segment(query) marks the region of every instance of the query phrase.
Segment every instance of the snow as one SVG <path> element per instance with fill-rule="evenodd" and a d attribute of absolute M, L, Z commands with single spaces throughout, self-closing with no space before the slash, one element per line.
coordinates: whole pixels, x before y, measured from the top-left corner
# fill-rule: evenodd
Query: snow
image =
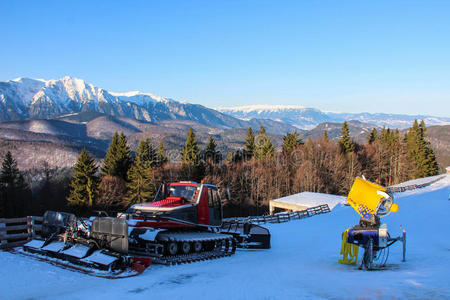
<path fill-rule="evenodd" d="M 113 92 L 109 92 L 109 94 L 115 97 L 116 97 L 122 101 L 134 103 L 138 105 L 144 106 L 150 103 L 154 104 L 158 102 L 167 103 L 175 100 L 168 99 L 148 93 L 144 93 L 139 91 L 133 91 L 129 92 L 119 93 Z"/>
<path fill-rule="evenodd" d="M 293 204 L 297 204 L 302 206 L 311 207 L 318 206 L 324 204 L 328 204 L 329 208 L 332 209 L 337 205 L 346 203 L 346 197 L 342 196 L 332 195 L 328 194 L 307 192 L 300 193 L 284 197 L 272 200 L 273 201 Z"/>
<path fill-rule="evenodd" d="M 434 176 L 430 176 L 430 177 L 416 179 L 404 182 L 393 186 L 394 187 L 401 187 L 415 185 L 427 184 L 437 180 L 440 178 L 444 177 L 446 175 L 438 175 Z"/>
<path fill-rule="evenodd" d="M 450 242 L 447 231 L 450 226 L 449 210 L 450 174 L 426 188 L 394 194 L 395 201 L 399 204 L 399 211 L 381 219 L 387 224 L 391 236 L 399 236 L 403 227 L 407 233 L 407 245 L 406 262 L 401 262 L 401 243 L 391 246 L 387 271 L 361 271 L 355 266 L 343 265 L 338 263 L 342 232 L 359 221 L 357 213 L 350 207 L 339 204 L 329 213 L 279 224 L 268 224 L 272 237 L 272 248 L 268 250 L 239 250 L 231 257 L 170 267 L 158 265 L 151 266 L 140 276 L 126 279 L 112 280 L 97 278 L 61 269 L 43 262 L 5 252 L 0 252 L 0 283 L 2 299 L 108 299 L 269 299 L 450 299 Z"/>
<path fill-rule="evenodd" d="M 299 111 L 306 109 L 305 107 L 297 105 L 270 105 L 261 104 L 257 105 L 242 106 L 230 107 L 221 107 L 216 109 L 223 112 L 240 112 L 247 113 L 254 112 L 261 113 L 265 111 L 268 112 L 275 112 L 287 110 L 301 110 Z"/>

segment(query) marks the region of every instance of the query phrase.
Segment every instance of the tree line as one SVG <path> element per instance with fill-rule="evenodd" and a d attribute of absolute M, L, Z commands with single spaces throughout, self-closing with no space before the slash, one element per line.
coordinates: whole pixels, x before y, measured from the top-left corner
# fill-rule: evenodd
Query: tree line
<path fill-rule="evenodd" d="M 355 177 L 361 176 L 385 186 L 396 184 L 411 179 L 438 174 L 439 170 L 433 150 L 426 140 L 426 128 L 424 122 L 415 122 L 405 135 L 398 130 L 383 128 L 378 132 L 374 127 L 364 144 L 357 143 L 350 138 L 348 124 L 344 121 L 339 141 L 329 140 L 326 130 L 320 139 L 303 141 L 296 131 L 286 134 L 283 138 L 282 150 L 277 152 L 263 125 L 256 134 L 252 128 L 248 129 L 244 147 L 236 150 L 231 150 L 225 155 L 217 150 L 217 143 L 211 135 L 204 149 L 200 149 L 193 128 L 188 129 L 185 145 L 181 151 L 181 162 L 170 162 L 162 142 L 156 148 L 149 139 L 141 140 L 134 156 L 131 151 L 124 134 L 115 133 L 109 146 L 102 164 L 98 165 L 86 150 L 82 150 L 69 175 L 56 180 L 52 176 L 56 174 L 44 166 L 42 184 L 33 193 L 9 152 L 5 155 L 0 175 L 0 216 L 15 216 L 33 213 L 41 213 L 47 208 L 72 211 L 79 215 L 90 215 L 96 210 L 109 211 L 123 211 L 132 204 L 151 201 L 161 183 L 182 180 L 204 181 L 219 186 L 222 190 L 229 189 L 232 196 L 229 201 L 224 201 L 224 216 L 260 215 L 268 212 L 269 200 L 305 191 L 318 192 L 346 195 Z M 49 203 L 48 196 L 54 200 Z"/>

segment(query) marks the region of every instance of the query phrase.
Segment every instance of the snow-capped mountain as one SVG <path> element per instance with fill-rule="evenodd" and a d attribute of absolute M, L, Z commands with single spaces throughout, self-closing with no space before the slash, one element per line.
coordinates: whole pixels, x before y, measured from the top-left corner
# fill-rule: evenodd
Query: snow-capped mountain
<path fill-rule="evenodd" d="M 248 122 L 200 105 L 180 102 L 174 100 L 136 91 L 124 93 L 118 93 L 110 92 L 79 79 L 66 76 L 58 80 L 49 80 L 22 78 L 0 82 L 0 121 L 9 121 L 29 119 L 46 119 L 53 118 L 63 115 L 84 112 L 98 112 L 113 116 L 127 117 L 149 122 L 157 122 L 165 120 L 182 120 L 193 121 L 205 125 L 218 128 L 244 128 L 257 124 L 268 125 L 268 131 L 274 131 L 269 127 L 274 127 L 277 133 L 284 133 L 289 131 L 293 128 L 289 125 L 269 120 L 258 120 L 258 122 Z"/>
<path fill-rule="evenodd" d="M 151 119 L 147 112 L 141 107 L 131 102 L 122 101 L 116 96 L 83 80 L 66 76 L 59 80 L 47 80 L 38 79 L 20 78 L 4 82 L 0 82 L 0 120 L 4 121 L 25 119 L 32 118 L 49 118 L 65 114 L 87 111 L 95 111 L 118 116 L 131 115 L 136 118 L 151 121 Z M 158 100 L 153 100 L 150 96 L 146 95 L 150 103 L 155 104 Z"/>
<path fill-rule="evenodd" d="M 365 123 L 369 123 L 378 126 L 384 126 L 392 128 L 397 128 L 401 129 L 410 127 L 415 119 L 424 120 L 427 126 L 436 125 L 450 125 L 450 118 L 442 117 L 437 117 L 418 115 L 387 114 L 381 113 L 347 113 L 327 112 L 312 108 L 308 108 L 300 106 L 268 105 L 255 105 L 251 106 L 226 107 L 216 109 L 223 113 L 229 114 L 237 118 L 245 120 L 253 118 L 262 118 L 275 120 L 283 122 L 301 129 L 311 129 L 324 122 L 336 122 L 341 123 L 345 121 L 356 120 Z"/>
<path fill-rule="evenodd" d="M 335 122 L 340 123 L 344 121 L 355 120 L 365 123 L 394 128 L 405 128 L 410 127 L 414 119 L 423 119 L 428 126 L 435 125 L 450 125 L 450 118 L 438 117 L 399 115 L 395 114 L 345 113 L 326 112 L 313 108 L 308 108 L 300 106 L 263 105 L 221 108 L 216 110 L 200 105 L 181 102 L 175 100 L 137 91 L 122 93 L 111 92 L 95 86 L 83 80 L 67 76 L 57 80 L 50 80 L 23 78 L 0 82 L 0 121 L 9 121 L 29 119 L 47 119 L 69 114 L 85 112 L 98 112 L 113 116 L 133 118 L 139 120 L 155 123 L 166 120 L 186 120 L 217 128 L 246 128 L 250 126 L 257 127 L 264 124 L 270 132 L 283 134 L 296 128 L 305 129 L 311 129 L 324 122 Z"/>

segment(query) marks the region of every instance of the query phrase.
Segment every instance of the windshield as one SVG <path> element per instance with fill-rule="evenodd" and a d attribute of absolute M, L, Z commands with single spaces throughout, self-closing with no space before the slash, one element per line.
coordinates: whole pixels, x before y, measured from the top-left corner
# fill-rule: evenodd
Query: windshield
<path fill-rule="evenodd" d="M 157 194 L 155 197 L 154 201 L 159 201 L 165 199 L 169 197 L 182 197 L 188 201 L 191 202 L 196 202 L 199 191 L 200 188 L 196 186 L 184 185 L 164 184 L 166 185 L 161 185 L 160 189 L 159 189 Z"/>

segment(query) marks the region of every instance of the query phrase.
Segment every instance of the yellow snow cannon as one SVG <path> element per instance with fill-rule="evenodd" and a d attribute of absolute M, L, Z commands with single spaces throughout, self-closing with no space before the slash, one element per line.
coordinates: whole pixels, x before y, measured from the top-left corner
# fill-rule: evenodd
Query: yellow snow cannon
<path fill-rule="evenodd" d="M 355 246 L 364 248 L 364 253 L 360 267 L 370 270 L 375 269 L 380 269 L 385 267 L 389 252 L 387 248 L 399 240 L 403 243 L 403 261 L 405 261 L 406 243 L 406 233 L 404 229 L 401 237 L 391 238 L 388 232 L 386 224 L 380 224 L 380 218 L 398 210 L 398 205 L 393 202 L 393 197 L 388 193 L 384 187 L 361 178 L 357 177 L 354 182 L 348 195 L 347 200 L 352 207 L 361 217 L 359 224 L 347 229 L 342 236 L 342 240 L 341 253 L 343 257 L 339 262 L 345 264 L 356 264 L 358 256 L 358 252 Z"/>
<path fill-rule="evenodd" d="M 374 217 L 380 217 L 390 214 L 388 213 L 398 211 L 398 205 L 393 202 L 393 197 L 386 192 L 386 188 L 358 177 L 357 177 L 354 182 L 347 198 L 348 203 L 352 206 L 362 219 L 370 222 L 374 222 L 376 218 Z"/>

